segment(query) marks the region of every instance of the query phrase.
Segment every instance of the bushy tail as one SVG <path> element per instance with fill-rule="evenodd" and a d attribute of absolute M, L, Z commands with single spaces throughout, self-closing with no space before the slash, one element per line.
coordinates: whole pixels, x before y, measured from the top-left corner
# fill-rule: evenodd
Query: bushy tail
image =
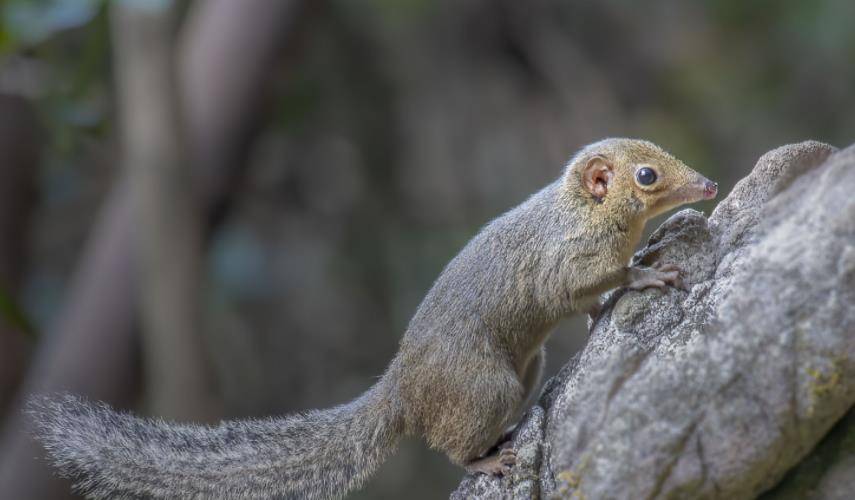
<path fill-rule="evenodd" d="M 226 498 L 249 499 L 278 497 L 316 499 L 337 498 L 362 485 L 396 447 L 400 431 L 394 399 L 386 397 L 379 384 L 349 404 L 276 419 L 227 421 L 215 427 L 173 424 L 157 419 L 146 419 L 114 411 L 104 403 L 91 403 L 69 394 L 55 398 L 41 397 L 33 400 L 29 410 L 37 424 L 37 436 L 62 474 L 75 480 L 79 491 L 93 498 Z"/>

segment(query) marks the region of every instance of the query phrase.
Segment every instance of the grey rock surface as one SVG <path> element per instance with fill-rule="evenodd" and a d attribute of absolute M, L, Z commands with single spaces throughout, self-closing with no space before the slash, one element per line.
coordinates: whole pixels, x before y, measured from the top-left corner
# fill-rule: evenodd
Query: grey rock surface
<path fill-rule="evenodd" d="M 749 176 L 739 182 L 708 219 L 692 209 L 677 213 L 653 233 L 646 247 L 634 256 L 636 264 L 675 263 L 682 267 L 687 290 L 613 291 L 592 327 L 588 344 L 545 388 L 538 407 L 526 414 L 514 443 L 532 454 L 510 478 L 468 476 L 451 498 L 562 498 L 607 499 L 664 498 L 754 498 L 778 484 L 787 472 L 803 460 L 855 402 L 855 146 L 838 152 L 828 145 L 811 141 L 777 148 L 762 157 Z M 832 492 L 842 484 L 833 474 L 846 478 L 847 462 L 815 478 L 813 492 L 823 498 L 820 487 Z"/>
<path fill-rule="evenodd" d="M 760 497 L 764 500 L 851 500 L 855 491 L 855 407 L 842 418 L 809 455 L 787 474 L 784 480 Z"/>

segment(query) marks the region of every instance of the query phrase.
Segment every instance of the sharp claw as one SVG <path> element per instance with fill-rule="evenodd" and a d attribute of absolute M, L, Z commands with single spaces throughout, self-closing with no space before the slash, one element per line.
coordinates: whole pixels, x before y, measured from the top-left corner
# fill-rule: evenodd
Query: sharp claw
<path fill-rule="evenodd" d="M 668 273 L 668 275 L 663 277 L 663 281 L 664 281 L 672 286 L 677 288 L 684 289 L 683 285 L 683 281 L 678 271 L 672 271 Z"/>

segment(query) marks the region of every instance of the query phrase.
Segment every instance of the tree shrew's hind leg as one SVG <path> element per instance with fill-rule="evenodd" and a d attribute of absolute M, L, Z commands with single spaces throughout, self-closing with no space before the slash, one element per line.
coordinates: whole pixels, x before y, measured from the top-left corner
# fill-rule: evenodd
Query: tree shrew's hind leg
<path fill-rule="evenodd" d="M 544 353 L 542 349 L 530 362 L 522 379 L 522 384 L 524 392 L 515 416 L 513 425 L 507 428 L 489 454 L 484 457 L 473 460 L 465 466 L 468 472 L 478 472 L 490 475 L 504 476 L 509 474 L 516 462 L 516 452 L 513 448 L 512 434 L 518 424 L 518 420 L 535 397 L 535 391 L 539 385 L 544 365 Z"/>

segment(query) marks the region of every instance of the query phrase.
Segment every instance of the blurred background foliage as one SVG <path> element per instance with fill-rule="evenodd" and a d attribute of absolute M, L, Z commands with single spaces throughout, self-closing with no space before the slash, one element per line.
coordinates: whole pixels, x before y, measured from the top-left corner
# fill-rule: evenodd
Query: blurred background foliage
<path fill-rule="evenodd" d="M 580 146 L 606 136 L 639 136 L 658 142 L 728 191 L 765 150 L 811 137 L 845 147 L 855 131 L 855 3 L 848 0 L 798 1 L 578 1 L 329 0 L 306 20 L 298 39 L 270 70 L 262 125 L 251 141 L 244 179 L 231 186 L 234 199 L 207 252 L 204 303 L 205 344 L 227 417 L 266 415 L 340 403 L 362 392 L 385 367 L 412 312 L 443 266 L 483 223 L 518 203 L 558 175 L 564 162 Z M 119 151 L 108 3 L 102 0 L 5 0 L 0 6 L 0 94 L 23 99 L 33 107 L 39 136 L 34 210 L 27 226 L 18 286 L 0 283 L 1 336 L 23 338 L 6 344 L 21 373 L 65 300 L 69 281 L 99 207 L 117 177 Z M 438 455 L 409 443 L 358 498 L 435 498 L 449 492 L 462 475 Z M 564 324 L 549 343 L 550 374 L 559 368 L 586 338 L 584 320 Z"/>

